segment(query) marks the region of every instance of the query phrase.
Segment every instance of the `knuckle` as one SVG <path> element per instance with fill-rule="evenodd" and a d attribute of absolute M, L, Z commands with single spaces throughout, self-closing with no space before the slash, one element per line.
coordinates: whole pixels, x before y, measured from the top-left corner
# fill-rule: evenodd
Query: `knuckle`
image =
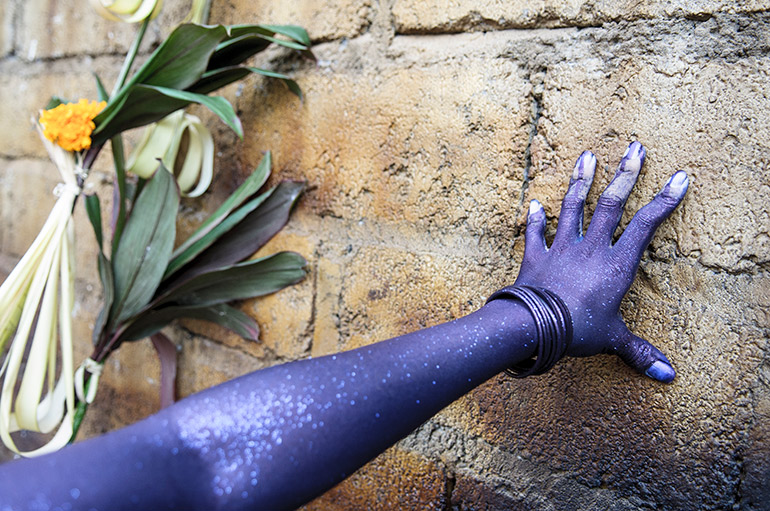
<path fill-rule="evenodd" d="M 605 193 L 600 196 L 597 203 L 597 209 L 620 209 L 623 205 L 623 201 L 619 198 Z"/>
<path fill-rule="evenodd" d="M 573 195 L 568 195 L 563 198 L 562 204 L 562 212 L 569 211 L 577 211 L 581 210 L 584 206 L 584 200 L 577 196 Z"/>
<path fill-rule="evenodd" d="M 606 263 L 607 269 L 612 275 L 627 276 L 636 265 L 636 258 L 631 254 L 626 251 L 615 251 L 607 258 Z"/>
<path fill-rule="evenodd" d="M 634 219 L 641 228 L 645 230 L 649 230 L 654 229 L 659 225 L 660 221 L 659 216 L 655 214 L 651 211 L 647 209 L 641 209 L 634 218 Z"/>
<path fill-rule="evenodd" d="M 668 212 L 676 208 L 680 201 L 680 198 L 661 193 L 657 196 L 655 198 L 652 203 L 653 204 L 657 203 L 667 212 Z"/>

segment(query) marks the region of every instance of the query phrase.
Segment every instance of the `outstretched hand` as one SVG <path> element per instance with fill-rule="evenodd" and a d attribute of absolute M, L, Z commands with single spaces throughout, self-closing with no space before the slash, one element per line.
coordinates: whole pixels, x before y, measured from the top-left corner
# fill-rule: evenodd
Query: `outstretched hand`
<path fill-rule="evenodd" d="M 639 142 L 632 142 L 619 164 L 615 177 L 602 194 L 587 231 L 583 235 L 583 212 L 586 198 L 594 177 L 596 158 L 590 151 L 584 152 L 576 163 L 568 189 L 563 201 L 556 234 L 551 247 L 547 247 L 545 237 L 546 215 L 540 203 L 534 199 L 530 204 L 523 262 L 515 284 L 546 288 L 559 295 L 569 308 L 573 322 L 574 337 L 567 354 L 573 356 L 589 356 L 601 353 L 615 353 L 636 370 L 661 382 L 671 382 L 675 376 L 675 371 L 663 353 L 647 341 L 631 333 L 619 313 L 620 302 L 632 284 L 642 255 L 658 227 L 680 203 L 688 188 L 688 176 L 683 170 L 675 173 L 653 200 L 636 213 L 620 238 L 613 245 L 613 237 L 622 215 L 625 203 L 637 179 L 645 158 L 645 149 Z"/>

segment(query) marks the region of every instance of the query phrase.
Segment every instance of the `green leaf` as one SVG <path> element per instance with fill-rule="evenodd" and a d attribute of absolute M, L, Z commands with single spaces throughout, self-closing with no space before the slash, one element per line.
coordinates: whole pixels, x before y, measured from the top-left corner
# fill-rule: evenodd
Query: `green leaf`
<path fill-rule="evenodd" d="M 302 94 L 301 90 L 296 82 L 292 79 L 286 75 L 272 71 L 267 70 L 259 68 L 251 67 L 247 68 L 254 73 L 262 75 L 267 77 L 271 77 L 280 79 L 286 84 L 290 91 L 302 99 Z"/>
<path fill-rule="evenodd" d="M 307 49 L 305 45 L 291 41 L 289 41 L 269 36 L 262 36 L 267 40 L 273 43 L 292 49 L 299 50 L 303 50 Z"/>
<path fill-rule="evenodd" d="M 227 85 L 243 78 L 252 72 L 245 67 L 241 66 L 229 66 L 207 71 L 198 82 L 188 89 L 192 92 L 203 94 L 207 94 Z"/>
<path fill-rule="evenodd" d="M 184 269 L 163 283 L 158 293 L 165 294 L 195 276 L 228 267 L 251 256 L 277 233 L 287 222 L 291 209 L 304 188 L 304 182 L 285 181 L 280 183 L 266 201 L 207 249 L 186 265 Z"/>
<path fill-rule="evenodd" d="M 239 138 L 243 138 L 243 132 L 241 124 L 231 104 L 225 98 L 216 96 L 209 96 L 192 92 L 163 87 L 151 86 L 139 86 L 155 90 L 168 97 L 178 100 L 186 101 L 189 103 L 197 103 L 203 105 L 215 114 L 239 136 Z"/>
<path fill-rule="evenodd" d="M 127 328 L 121 336 L 121 341 L 132 341 L 142 339 L 152 335 L 176 319 L 185 318 L 198 319 L 216 323 L 249 340 L 258 341 L 259 328 L 255 320 L 241 311 L 225 304 L 204 307 L 192 306 L 171 306 L 149 311 L 141 316 Z"/>
<path fill-rule="evenodd" d="M 70 101 L 57 95 L 52 95 L 44 108 L 44 110 L 49 110 L 54 108 L 62 104 L 70 103 Z"/>
<path fill-rule="evenodd" d="M 127 84 L 136 83 L 183 89 L 195 82 L 206 69 L 211 56 L 219 44 L 227 35 L 227 30 L 223 25 L 211 26 L 205 26 L 194 24 L 186 24 L 178 26 L 140 68 Z"/>
<path fill-rule="evenodd" d="M 213 214 L 206 219 L 186 241 L 175 250 L 172 256 L 174 258 L 178 258 L 194 244 L 199 241 L 223 221 L 236 208 L 263 186 L 269 176 L 271 167 L 271 153 L 268 151 L 265 156 L 255 170 L 228 198 Z"/>
<path fill-rule="evenodd" d="M 204 250 L 210 246 L 218 239 L 238 224 L 244 217 L 250 213 L 265 201 L 272 193 L 275 189 L 272 189 L 267 192 L 253 199 L 237 210 L 220 223 L 204 236 L 191 245 L 182 253 L 177 257 L 173 258 L 166 270 L 164 275 L 164 279 L 171 275 L 193 259 Z"/>
<path fill-rule="evenodd" d="M 96 145 L 103 141 L 103 138 L 111 133 L 117 133 L 156 122 L 171 113 L 185 107 L 191 103 L 200 103 L 207 107 L 220 117 L 242 138 L 242 129 L 239 121 L 231 105 L 222 97 L 211 97 L 201 94 L 191 92 L 152 86 L 138 85 L 134 87 L 126 98 L 126 105 L 115 112 L 113 117 L 107 120 L 111 129 L 92 135 L 92 145 Z"/>
<path fill-rule="evenodd" d="M 85 194 L 85 209 L 90 222 L 93 228 L 100 252 L 102 249 L 103 243 L 101 211 L 99 197 L 95 194 Z"/>
<path fill-rule="evenodd" d="M 111 252 L 113 256 L 117 253 L 126 218 L 126 199 L 127 201 L 124 147 L 121 134 L 117 134 L 111 140 L 111 144 L 115 174 L 115 185 L 113 188 L 113 234 Z"/>
<path fill-rule="evenodd" d="M 97 242 L 99 246 L 98 259 L 98 270 L 103 292 L 102 307 L 96 319 L 92 334 L 92 339 L 95 346 L 98 342 L 107 323 L 109 314 L 114 298 L 114 284 L 112 268 L 109 261 L 104 254 L 103 249 L 102 221 L 99 197 L 95 194 L 85 195 L 85 204 L 87 215 L 94 231 Z"/>
<path fill-rule="evenodd" d="M 185 89 L 195 83 L 206 70 L 211 56 L 222 39 L 227 36 L 227 29 L 221 25 L 209 27 L 191 24 L 178 26 L 136 73 L 109 102 L 105 109 L 94 119 L 96 126 L 93 134 L 98 135 L 105 131 L 109 132 L 104 138 L 109 138 L 116 133 L 128 128 L 120 129 L 112 124 L 117 111 L 126 109 L 133 110 L 144 106 L 139 98 L 128 99 L 136 86 L 141 84 L 178 89 Z M 171 111 L 182 107 L 178 106 Z"/>
<path fill-rule="evenodd" d="M 301 51 L 314 59 L 313 55 L 308 49 L 311 43 L 306 31 L 300 27 L 292 26 L 252 25 L 234 25 L 228 27 L 228 37 L 221 42 L 210 61 L 209 70 L 237 65 L 243 62 L 250 57 L 264 50 L 272 43 Z M 291 39 L 287 40 L 273 37 L 277 34 L 283 35 Z"/>
<path fill-rule="evenodd" d="M 261 25 L 265 28 L 272 31 L 277 34 L 283 35 L 292 39 L 308 47 L 311 45 L 311 41 L 307 32 L 303 27 L 292 25 Z"/>
<path fill-rule="evenodd" d="M 94 71 L 93 75 L 95 79 L 97 90 L 98 97 L 99 101 L 109 101 L 109 94 L 106 90 L 99 76 Z"/>
<path fill-rule="evenodd" d="M 113 255 L 113 269 L 115 284 L 115 298 L 110 315 L 110 325 L 115 327 L 144 308 L 153 296 L 160 282 L 172 250 L 175 233 L 175 223 L 179 200 L 179 193 L 171 173 L 161 165 L 139 195 L 135 203 L 120 241 L 120 250 Z"/>
<path fill-rule="evenodd" d="M 258 34 L 270 37 L 276 34 L 283 35 L 307 47 L 311 45 L 310 39 L 306 31 L 302 27 L 291 25 L 263 25 L 243 24 L 241 25 L 234 25 L 228 26 L 228 38 L 235 38 L 250 34 Z"/>
<path fill-rule="evenodd" d="M 273 43 L 260 34 L 245 34 L 237 37 L 230 38 L 220 43 L 210 60 L 208 70 L 214 70 L 226 67 L 231 67 L 235 65 L 240 64 L 252 56 L 263 51 Z"/>
<path fill-rule="evenodd" d="M 281 252 L 264 258 L 243 262 L 224 269 L 210 272 L 195 277 L 161 299 L 159 303 L 172 303 L 178 305 L 210 306 L 235 300 L 267 295 L 299 281 L 305 276 L 306 261 L 301 255 L 294 252 Z"/>
<path fill-rule="evenodd" d="M 103 305 L 97 317 L 92 333 L 92 341 L 95 346 L 100 339 L 109 319 L 109 315 L 114 299 L 114 278 L 110 262 L 101 250 L 98 254 L 98 269 L 103 291 L 103 297 L 102 299 Z"/>

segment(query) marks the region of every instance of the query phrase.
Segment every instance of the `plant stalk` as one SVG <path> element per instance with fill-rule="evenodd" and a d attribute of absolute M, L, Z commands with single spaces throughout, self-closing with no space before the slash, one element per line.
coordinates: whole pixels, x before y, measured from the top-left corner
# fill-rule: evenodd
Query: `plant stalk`
<path fill-rule="evenodd" d="M 143 21 L 125 59 L 117 81 L 110 96 L 113 97 L 118 93 L 125 83 L 136 56 L 150 21 L 149 16 Z"/>

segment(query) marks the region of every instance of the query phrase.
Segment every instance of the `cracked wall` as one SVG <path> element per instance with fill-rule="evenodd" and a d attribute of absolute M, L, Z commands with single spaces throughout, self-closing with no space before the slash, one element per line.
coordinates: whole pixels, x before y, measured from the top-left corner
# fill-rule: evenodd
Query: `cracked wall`
<path fill-rule="evenodd" d="M 595 152 L 599 162 L 590 211 L 629 141 L 639 139 L 648 148 L 648 160 L 627 208 L 631 211 L 646 203 L 674 170 L 687 169 L 692 183 L 686 200 L 654 238 L 621 311 L 634 332 L 658 344 L 678 370 L 677 380 L 667 387 L 642 379 L 612 357 L 565 360 L 545 376 L 516 382 L 499 375 L 451 406 L 306 509 L 491 509 L 553 510 L 590 509 L 770 509 L 770 363 L 767 356 L 770 327 L 770 116 L 770 1 L 524 1 L 412 0 L 294 2 L 213 0 L 212 22 L 302 23 L 310 30 L 317 65 L 276 49 L 256 63 L 294 75 L 306 96 L 301 103 L 280 84 L 254 77 L 224 90 L 242 117 L 246 136 L 241 142 L 203 111 L 216 137 L 219 154 L 214 188 L 206 197 L 187 202 L 180 230 L 192 230 L 204 210 L 213 210 L 257 164 L 266 149 L 273 151 L 275 177 L 306 179 L 309 185 L 289 224 L 264 250 L 296 249 L 309 259 L 312 273 L 300 285 L 241 306 L 261 323 L 260 343 L 250 343 L 220 329 L 189 320 L 168 333 L 180 347 L 179 390 L 182 396 L 254 369 L 359 346 L 456 317 L 478 308 L 490 292 L 512 281 L 521 259 L 526 202 L 537 197 L 554 220 L 575 158 L 586 148 Z M 13 1 L 0 5 L 0 131 L 0 273 L 6 274 L 37 232 L 53 199 L 54 172 L 27 121 L 50 94 L 93 95 L 91 77 L 79 69 L 96 69 L 105 81 L 113 80 L 132 33 L 49 0 Z M 86 432 L 90 436 L 136 420 L 156 410 L 158 367 L 148 341 L 129 344 L 108 365 L 100 395 L 89 414 Z M 78 281 L 80 357 L 86 356 L 100 288 L 94 272 L 85 268 Z M 147 50 L 183 16 L 185 2 L 171 0 L 151 35 Z M 78 243 L 86 261 L 96 252 L 82 211 L 78 211 Z M 91 180 L 103 198 L 109 194 L 107 157 Z M 85 37 L 71 28 L 82 22 L 94 27 Z"/>

